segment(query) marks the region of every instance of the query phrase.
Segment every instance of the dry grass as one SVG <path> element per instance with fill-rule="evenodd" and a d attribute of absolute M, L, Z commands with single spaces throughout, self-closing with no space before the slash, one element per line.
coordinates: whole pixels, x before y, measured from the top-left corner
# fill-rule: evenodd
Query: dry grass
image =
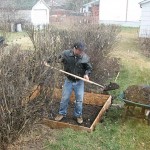
<path fill-rule="evenodd" d="M 120 42 L 116 45 L 115 49 L 112 51 L 111 56 L 115 57 L 120 58 L 123 65 L 126 65 L 132 67 L 130 68 L 134 68 L 138 67 L 142 69 L 143 68 L 150 68 L 150 61 L 140 53 L 140 50 L 138 38 L 138 29 L 136 28 L 132 30 L 123 29 L 121 33 L 119 34 L 119 38 Z"/>
<path fill-rule="evenodd" d="M 46 148 L 45 145 L 46 142 L 51 143 L 55 143 L 56 141 L 56 137 L 55 137 L 57 133 L 57 130 L 50 129 L 50 128 L 39 124 L 35 124 L 30 132 L 26 134 L 20 136 L 19 140 L 14 143 L 13 145 L 9 145 L 8 150 L 22 150 L 20 149 L 25 150 L 41 150 Z"/>
<path fill-rule="evenodd" d="M 144 57 L 144 55 L 140 53 L 140 49 L 138 35 L 138 29 L 129 30 L 125 29 L 123 29 L 121 33 L 119 35 L 119 42 L 117 44 L 115 48 L 111 53 L 111 57 L 115 57 L 119 58 L 121 63 L 126 69 L 130 71 L 131 74 L 133 74 L 133 79 L 135 74 L 137 72 L 143 73 L 143 74 L 147 71 L 144 71 L 150 68 L 150 62 L 148 58 Z M 150 77 L 148 77 L 144 79 L 146 80 Z M 146 75 L 150 76 L 149 73 Z M 130 80 L 132 81 L 132 79 Z M 132 84 L 132 82 L 130 83 Z"/>
<path fill-rule="evenodd" d="M 33 45 L 30 39 L 26 33 L 22 32 L 18 33 L 9 33 L 8 35 L 9 39 L 8 37 L 8 43 L 6 43 L 10 46 L 16 44 L 20 45 L 21 47 L 20 48 L 24 50 L 30 50 L 31 49 L 32 50 L 33 49 Z"/>

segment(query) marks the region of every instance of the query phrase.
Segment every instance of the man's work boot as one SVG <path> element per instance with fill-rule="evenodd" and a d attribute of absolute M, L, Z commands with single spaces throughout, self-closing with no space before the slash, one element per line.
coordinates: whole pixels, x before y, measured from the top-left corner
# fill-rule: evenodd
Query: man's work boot
<path fill-rule="evenodd" d="M 82 124 L 83 123 L 83 119 L 81 115 L 80 117 L 77 117 L 77 122 L 78 124 Z"/>
<path fill-rule="evenodd" d="M 60 114 L 59 114 L 55 117 L 55 121 L 61 121 L 62 120 L 64 116 Z"/>

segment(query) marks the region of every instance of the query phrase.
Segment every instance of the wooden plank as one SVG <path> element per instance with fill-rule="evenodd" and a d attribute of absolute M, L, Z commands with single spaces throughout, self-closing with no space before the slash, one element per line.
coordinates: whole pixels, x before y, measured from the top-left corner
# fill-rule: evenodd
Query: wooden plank
<path fill-rule="evenodd" d="M 54 121 L 55 120 L 50 120 L 45 118 L 42 120 L 42 124 L 43 124 L 53 129 L 59 129 L 66 128 L 70 128 L 75 130 L 79 130 L 91 132 L 92 130 L 90 128 L 82 126 L 70 124 L 69 123 Z"/>
<path fill-rule="evenodd" d="M 91 93 L 85 92 L 84 95 L 84 103 L 87 104 L 95 105 L 99 106 L 103 106 L 109 97 L 109 95 L 105 95 L 101 94 Z M 54 92 L 53 98 L 56 99 L 61 99 L 62 93 L 62 89 L 58 89 L 56 88 L 55 87 Z M 75 100 L 75 96 L 73 92 L 70 98 L 71 101 L 73 102 Z"/>
<path fill-rule="evenodd" d="M 29 97 L 29 101 L 31 101 L 37 97 L 38 96 L 39 96 L 42 89 L 43 88 L 39 85 L 35 85 L 32 90 L 32 92 Z"/>
<path fill-rule="evenodd" d="M 109 97 L 109 95 L 100 94 L 92 93 L 84 92 L 84 103 L 87 104 L 95 105 L 99 106 L 103 106 Z M 32 90 L 30 95 L 26 97 L 26 100 L 25 98 L 24 103 L 28 103 L 26 102 L 31 101 L 34 99 L 38 96 L 39 96 L 43 87 L 39 85 L 35 85 Z M 53 99 L 57 99 L 61 100 L 62 93 L 62 89 L 55 88 L 54 91 L 53 95 Z M 74 92 L 73 92 L 70 98 L 70 99 L 72 102 L 75 101 L 75 97 Z"/>
<path fill-rule="evenodd" d="M 109 97 L 109 95 L 100 94 L 92 93 L 84 92 L 84 103 L 87 104 L 95 105 L 99 106 L 103 106 Z M 25 101 L 26 104 L 28 101 L 32 101 L 34 99 L 38 96 L 39 96 L 43 87 L 39 85 L 35 85 L 32 90 L 30 95 L 28 96 L 27 97 Z M 55 88 L 53 94 L 53 99 L 57 99 L 61 100 L 62 94 L 62 89 Z M 75 100 L 75 96 L 74 92 L 73 92 L 70 98 L 70 99 L 73 103 Z"/>
<path fill-rule="evenodd" d="M 102 117 L 106 111 L 110 106 L 111 105 L 111 101 L 112 97 L 110 95 L 109 97 L 105 104 L 104 105 L 96 118 L 90 128 L 92 130 L 94 130 L 96 126 L 100 121 L 102 118 Z"/>
<path fill-rule="evenodd" d="M 29 93 L 29 95 L 25 97 L 22 101 L 22 106 L 26 105 L 28 102 L 33 100 L 40 95 L 42 88 L 42 86 L 38 85 L 34 85 L 34 86 L 31 91 L 31 93 Z"/>

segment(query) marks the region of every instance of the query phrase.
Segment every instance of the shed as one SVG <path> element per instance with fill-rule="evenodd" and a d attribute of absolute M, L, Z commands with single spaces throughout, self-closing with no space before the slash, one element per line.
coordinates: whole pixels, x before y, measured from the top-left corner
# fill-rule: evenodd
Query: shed
<path fill-rule="evenodd" d="M 32 7 L 31 16 L 31 22 L 35 25 L 48 24 L 49 22 L 49 7 L 45 2 L 44 0 L 40 0 Z"/>
<path fill-rule="evenodd" d="M 139 6 L 139 0 L 106 0 L 100 0 L 99 9 L 100 14 L 99 17 L 99 21 L 100 23 L 109 24 L 118 24 L 123 26 L 138 27 L 140 26 L 140 24 L 141 8 Z"/>
<path fill-rule="evenodd" d="M 14 0 L 16 1 L 12 0 L 1 0 L 0 5 L 0 12 L 1 10 L 0 16 L 0 20 L 3 21 L 3 20 L 16 23 L 21 23 L 21 21 L 24 21 L 31 22 L 31 13 L 32 7 L 36 4 L 38 0 Z"/>
<path fill-rule="evenodd" d="M 1 0 L 0 5 L 0 9 L 1 13 L 0 14 L 0 21 L 6 21 L 15 24 L 23 24 L 25 22 L 31 22 L 35 24 L 42 24 L 49 23 L 49 9 L 50 9 L 47 3 L 49 0 L 14 0 Z"/>
<path fill-rule="evenodd" d="M 142 1 L 139 3 L 142 10 L 141 13 L 141 21 L 140 28 L 139 37 L 150 37 L 150 0 L 146 0 Z"/>

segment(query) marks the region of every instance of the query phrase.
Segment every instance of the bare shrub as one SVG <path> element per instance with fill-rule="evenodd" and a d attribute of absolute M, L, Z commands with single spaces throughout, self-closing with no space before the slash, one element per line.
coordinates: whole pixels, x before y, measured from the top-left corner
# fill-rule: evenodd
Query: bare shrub
<path fill-rule="evenodd" d="M 55 83 L 54 72 L 51 70 L 47 70 L 42 63 L 42 51 L 24 51 L 20 50 L 20 47 L 16 45 L 9 49 L 7 54 L 4 54 L 1 49 L 0 66 L 0 149 L 6 149 L 8 145 L 15 141 L 19 136 L 22 133 L 29 130 L 33 123 L 39 120 L 42 116 L 42 112 L 44 113 L 48 108 L 49 103 L 52 98 L 52 94 Z M 39 85 L 43 87 L 41 92 L 39 96 L 31 101 L 30 98 L 30 94 L 32 90 L 35 85 Z"/>
<path fill-rule="evenodd" d="M 66 49 L 72 48 L 74 42 L 81 40 L 85 43 L 87 48 L 87 52 L 91 58 L 91 60 L 93 68 L 93 72 L 91 76 L 91 79 L 102 84 L 106 83 L 107 81 L 112 79 L 118 72 L 119 70 L 119 66 L 118 59 L 113 58 L 109 58 L 108 55 L 111 49 L 113 49 L 113 45 L 115 44 L 117 36 L 120 31 L 120 27 L 112 25 L 104 26 L 106 25 L 77 25 L 70 28 L 65 29 L 59 28 L 57 28 L 53 26 L 47 26 L 43 27 L 43 30 L 36 30 L 28 26 L 26 29 L 29 35 L 35 46 L 35 49 L 40 49 L 44 50 L 46 49 L 50 49 L 53 54 L 57 56 L 60 52 Z M 61 76 L 59 81 L 63 81 Z M 88 90 L 90 85 L 87 86 Z"/>
<path fill-rule="evenodd" d="M 149 58 L 150 56 L 150 38 L 140 38 L 140 45 L 142 52 L 145 56 Z"/>
<path fill-rule="evenodd" d="M 93 26 L 94 25 L 89 26 L 85 26 L 81 25 L 83 26 L 78 26 L 68 31 L 68 35 L 66 36 L 63 35 L 65 34 L 60 34 L 61 37 L 59 38 L 63 41 L 61 42 L 64 43 L 63 48 L 64 49 L 68 46 L 70 46 L 71 49 L 72 43 L 77 40 L 81 40 L 86 43 L 87 51 L 88 55 L 90 56 L 93 68 L 93 71 L 91 76 L 90 79 L 101 84 L 103 84 L 110 80 L 118 73 L 119 69 L 119 63 L 117 59 L 113 58 L 109 58 L 108 54 L 109 54 L 111 49 L 113 49 L 113 47 L 116 41 L 117 36 L 120 30 L 121 29 L 117 26 L 109 25 L 111 26 L 100 25 L 102 26 L 97 25 Z M 92 88 L 89 84 L 86 86 L 86 90 L 92 89 L 98 87 L 93 86 Z"/>
<path fill-rule="evenodd" d="M 63 80 L 63 76 L 57 72 L 51 69 L 47 68 L 43 65 L 43 61 L 49 59 L 51 66 L 57 67 L 57 68 L 61 67 L 59 64 L 55 63 L 55 57 L 57 57 L 59 53 L 65 49 L 72 48 L 73 43 L 79 40 L 85 42 L 87 48 L 87 52 L 90 56 L 93 67 L 93 72 L 91 78 L 94 81 L 101 83 L 101 84 L 107 82 L 107 80 L 113 78 L 119 69 L 118 60 L 114 59 L 110 59 L 108 56 L 109 52 L 116 40 L 117 35 L 120 30 L 117 26 L 77 26 L 67 29 L 57 28 L 53 26 L 44 26 L 42 30 L 40 30 L 30 25 L 26 25 L 25 28 L 34 46 L 34 51 L 24 51 L 19 49 L 21 48 L 17 45 L 9 49 L 8 53 L 4 53 L 5 51 L 1 50 L 0 65 L 0 143 L 1 149 L 6 149 L 8 145 L 17 139 L 21 133 L 29 130 L 33 123 L 40 119 L 42 116 L 42 112 L 48 111 L 50 106 L 49 104 L 52 99 L 53 91 L 54 87 L 61 86 Z M 30 98 L 31 98 L 29 94 L 34 86 L 40 87 L 41 91 L 40 95 L 31 101 Z M 88 84 L 86 90 L 97 87 L 92 87 Z"/>
<path fill-rule="evenodd" d="M 5 21 L 1 21 L 0 24 L 0 32 L 1 30 L 0 35 L 6 38 L 9 30 L 10 28 L 10 23 L 8 23 Z"/>

